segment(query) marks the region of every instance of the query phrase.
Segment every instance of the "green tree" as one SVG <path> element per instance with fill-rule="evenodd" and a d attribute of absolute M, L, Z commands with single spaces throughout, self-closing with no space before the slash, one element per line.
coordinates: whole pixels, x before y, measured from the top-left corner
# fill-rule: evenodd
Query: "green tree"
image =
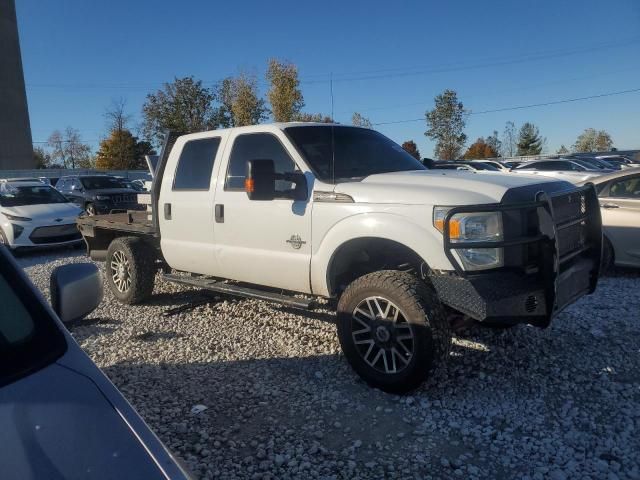
<path fill-rule="evenodd" d="M 502 142 L 499 138 L 498 133 L 495 129 L 491 135 L 486 138 L 486 144 L 492 149 L 495 154 L 495 157 L 485 157 L 488 158 L 493 158 L 502 156 Z"/>
<path fill-rule="evenodd" d="M 216 128 L 219 122 L 220 113 L 214 103 L 216 99 L 215 92 L 203 86 L 201 80 L 195 80 L 192 76 L 182 78 L 175 78 L 173 82 L 164 84 L 163 88 L 154 93 L 148 94 L 142 108 L 143 123 L 142 128 L 145 137 L 153 143 L 160 144 L 163 139 L 163 133 L 167 130 L 173 130 L 185 133 L 197 132 Z"/>
<path fill-rule="evenodd" d="M 463 157 L 463 158 L 471 160 L 476 159 L 495 158 L 499 156 L 493 146 L 486 142 L 484 138 L 480 137 L 473 144 L 469 146 Z"/>
<path fill-rule="evenodd" d="M 352 125 L 365 128 L 372 128 L 372 124 L 370 120 L 359 113 L 358 112 L 354 112 L 352 116 Z"/>
<path fill-rule="evenodd" d="M 597 152 L 610 151 L 613 147 L 613 142 L 609 133 L 603 130 L 598 131 L 592 128 L 586 128 L 583 133 L 579 135 L 574 144 L 574 150 L 577 152 Z"/>
<path fill-rule="evenodd" d="M 299 113 L 304 105 L 303 95 L 299 87 L 298 71 L 296 66 L 291 63 L 280 62 L 275 59 L 270 59 L 266 75 L 267 80 L 270 84 L 270 88 L 267 95 L 271 108 L 274 121 L 279 122 L 289 122 Z"/>
<path fill-rule="evenodd" d="M 570 153 L 568 149 L 562 144 L 558 150 L 557 149 L 557 154 L 562 155 L 564 155 Z"/>
<path fill-rule="evenodd" d="M 402 145 L 402 148 L 408 153 L 418 160 L 421 160 L 421 156 L 416 143 L 412 140 L 407 140 L 409 141 L 405 141 Z"/>
<path fill-rule="evenodd" d="M 517 129 L 513 121 L 507 121 L 503 132 L 502 149 L 502 155 L 506 157 L 513 157 L 516 155 L 517 151 L 518 134 Z"/>
<path fill-rule="evenodd" d="M 216 113 L 216 121 L 220 126 L 227 127 L 233 127 L 257 124 L 266 119 L 268 114 L 268 110 L 265 106 L 265 101 L 258 96 L 257 80 L 255 76 L 243 73 L 235 77 L 227 77 L 218 85 L 216 96 L 221 104 Z"/>
<path fill-rule="evenodd" d="M 538 127 L 528 121 L 521 126 L 519 134 L 517 146 L 518 149 L 517 153 L 519 156 L 538 155 L 542 152 L 543 139 L 540 136 Z"/>
<path fill-rule="evenodd" d="M 34 147 L 33 154 L 37 170 L 38 169 L 43 169 L 48 168 L 51 163 L 51 156 L 46 152 L 44 148 L 40 147 Z"/>
<path fill-rule="evenodd" d="M 462 103 L 458 101 L 457 94 L 455 91 L 446 89 L 442 94 L 435 97 L 435 105 L 434 109 L 425 113 L 428 130 L 424 134 L 436 142 L 434 153 L 436 157 L 445 160 L 453 160 L 459 158 L 467 138 L 464 131 L 466 125 L 465 114 L 466 112 Z"/>

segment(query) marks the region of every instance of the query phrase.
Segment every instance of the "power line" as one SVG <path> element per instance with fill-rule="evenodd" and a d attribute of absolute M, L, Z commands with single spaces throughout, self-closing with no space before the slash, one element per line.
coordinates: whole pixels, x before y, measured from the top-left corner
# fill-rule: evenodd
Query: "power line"
<path fill-rule="evenodd" d="M 565 99 L 534 104 L 524 105 L 479 111 L 475 112 L 471 111 L 465 114 L 467 115 L 476 115 L 499 112 L 517 110 L 554 105 L 581 101 L 599 98 L 626 94 L 640 92 L 640 88 L 614 92 L 610 92 L 583 97 Z M 425 121 L 425 116 L 419 118 L 382 122 L 372 123 L 373 126 L 384 125 L 407 123 L 421 121 Z"/>

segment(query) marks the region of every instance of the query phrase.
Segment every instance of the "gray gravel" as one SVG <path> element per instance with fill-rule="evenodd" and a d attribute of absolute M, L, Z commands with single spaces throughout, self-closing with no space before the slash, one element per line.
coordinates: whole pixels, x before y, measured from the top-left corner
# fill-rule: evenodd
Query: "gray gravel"
<path fill-rule="evenodd" d="M 101 307 L 89 318 L 71 327 L 74 337 L 119 388 L 170 449 L 185 462 L 197 478 L 305 479 L 310 478 L 403 478 L 640 479 L 640 275 L 620 272 L 602 280 L 596 294 L 585 298 L 561 314 L 546 331 L 522 325 L 506 331 L 474 327 L 458 334 L 448 366 L 420 390 L 407 397 L 392 396 L 368 387 L 357 378 L 340 354 L 331 312 L 318 310 L 307 315 L 258 301 L 222 299 L 170 317 L 161 315 L 165 310 L 200 299 L 203 293 L 159 282 L 152 301 L 146 306 L 129 307 L 118 304 L 108 291 Z M 45 291 L 51 270 L 57 265 L 86 260 L 81 254 L 64 251 L 53 254 L 18 258 L 34 282 Z"/>

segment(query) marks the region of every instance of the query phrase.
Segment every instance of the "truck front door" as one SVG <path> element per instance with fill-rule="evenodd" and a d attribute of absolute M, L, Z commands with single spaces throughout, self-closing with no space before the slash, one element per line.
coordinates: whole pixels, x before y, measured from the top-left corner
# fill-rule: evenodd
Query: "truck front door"
<path fill-rule="evenodd" d="M 240 281 L 302 292 L 310 292 L 309 272 L 311 253 L 311 204 L 309 200 L 300 201 L 284 198 L 278 198 L 268 201 L 251 201 L 244 189 L 244 183 L 248 160 L 269 159 L 274 161 L 276 173 L 299 171 L 302 164 L 283 133 L 254 133 L 236 134 L 233 138 L 229 138 L 227 159 L 226 173 L 221 172 L 218 178 L 215 197 L 216 221 L 214 232 L 216 255 L 219 262 L 220 276 Z M 276 189 L 283 192 L 292 187 L 288 182 L 277 180 Z"/>
<path fill-rule="evenodd" d="M 162 252 L 165 259 L 172 268 L 189 272 L 213 275 L 217 274 L 218 268 L 214 250 L 214 218 L 213 203 L 215 179 L 223 150 L 225 135 L 221 135 L 198 138 L 179 139 L 173 149 L 180 155 L 170 157 L 163 175 L 157 213 L 160 226 Z"/>

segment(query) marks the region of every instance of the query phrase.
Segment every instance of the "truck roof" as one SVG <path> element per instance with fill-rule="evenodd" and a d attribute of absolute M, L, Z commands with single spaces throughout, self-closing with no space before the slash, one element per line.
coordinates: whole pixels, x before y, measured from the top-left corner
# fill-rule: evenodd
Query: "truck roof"
<path fill-rule="evenodd" d="M 350 125 L 346 125 L 335 123 L 313 122 L 276 122 L 239 127 L 233 127 L 199 132 L 182 135 L 181 138 L 193 139 L 204 138 L 214 135 L 221 132 L 236 132 L 240 133 L 263 132 L 273 132 L 279 130 L 283 130 L 288 127 L 297 126 L 335 126 L 355 128 L 364 128 Z"/>

